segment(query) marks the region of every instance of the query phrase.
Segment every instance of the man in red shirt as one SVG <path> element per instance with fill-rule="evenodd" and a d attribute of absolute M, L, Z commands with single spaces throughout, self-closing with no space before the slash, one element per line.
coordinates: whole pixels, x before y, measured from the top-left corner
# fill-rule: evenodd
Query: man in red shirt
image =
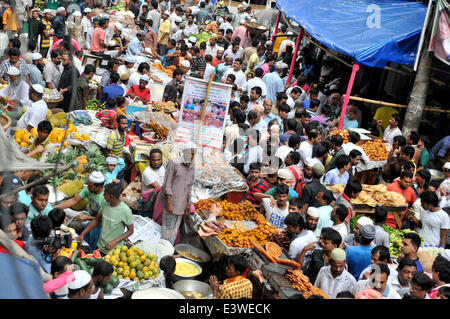
<path fill-rule="evenodd" d="M 400 173 L 400 178 L 392 183 L 387 185 L 387 190 L 395 192 L 402 194 L 405 199 L 405 203 L 411 206 L 417 199 L 415 192 L 411 186 L 413 175 L 412 171 L 405 170 Z M 388 213 L 387 219 L 385 224 L 392 227 L 397 228 L 397 224 L 394 217 L 392 213 Z"/>
<path fill-rule="evenodd" d="M 1 227 L 8 237 L 16 243 L 24 250 L 25 244 L 23 241 L 17 240 L 18 236 L 17 230 L 17 226 L 14 219 L 10 214 L 11 213 L 3 213 L 1 216 L 0 222 L 2 227 Z M 6 249 L 0 244 L 0 253 L 4 253 L 9 254 L 8 250 Z"/>
<path fill-rule="evenodd" d="M 134 85 L 130 88 L 126 94 L 128 96 L 136 101 L 141 101 L 145 104 L 149 103 L 151 99 L 150 90 L 150 89 L 146 87 L 149 81 L 149 77 L 146 75 L 142 75 L 140 79 L 139 85 Z"/>
<path fill-rule="evenodd" d="M 108 24 L 107 21 L 108 20 L 100 19 L 99 24 L 99 26 L 95 28 L 92 35 L 90 51 L 94 54 L 98 55 L 102 55 L 104 51 L 105 48 L 107 48 L 105 41 L 105 28 L 106 30 Z"/>
<path fill-rule="evenodd" d="M 270 184 L 263 178 L 261 178 L 261 163 L 254 162 L 249 165 L 249 172 L 248 176 L 247 181 L 249 188 L 245 197 L 254 205 L 259 205 L 261 201 L 254 197 L 254 193 L 264 193 L 270 189 Z"/>

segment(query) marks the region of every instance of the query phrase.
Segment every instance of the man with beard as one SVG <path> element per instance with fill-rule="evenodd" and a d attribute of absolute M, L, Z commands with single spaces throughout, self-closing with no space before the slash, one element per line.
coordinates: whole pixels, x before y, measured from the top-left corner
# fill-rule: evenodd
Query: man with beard
<path fill-rule="evenodd" d="M 270 185 L 265 179 L 261 178 L 261 163 L 254 162 L 249 165 L 249 171 L 247 181 L 249 188 L 246 195 L 246 199 L 250 201 L 254 205 L 259 205 L 261 201 L 254 197 L 254 193 L 264 193 L 270 189 Z"/>
<path fill-rule="evenodd" d="M 410 292 L 411 284 L 412 279 L 415 273 L 416 273 L 417 267 L 416 263 L 412 260 L 404 256 L 399 262 L 396 272 L 390 275 L 388 281 L 393 289 L 402 297 L 406 294 Z"/>
<path fill-rule="evenodd" d="M 29 92 L 30 86 L 26 82 L 21 79 L 20 75 L 20 71 L 15 67 L 10 67 L 6 73 L 7 73 L 10 82 L 9 85 L 0 91 L 0 96 L 8 97 L 15 100 L 19 101 L 23 106 L 28 106 L 30 103 L 29 96 Z"/>
<path fill-rule="evenodd" d="M 33 53 L 32 58 L 32 64 L 29 64 L 28 66 L 30 74 L 30 83 L 31 85 L 35 84 L 39 84 L 45 87 L 45 83 L 42 76 L 43 66 L 44 68 L 42 55 L 39 53 Z"/>
<path fill-rule="evenodd" d="M 195 152 L 197 147 L 193 142 L 189 142 L 184 145 L 182 157 L 169 160 L 167 166 L 160 198 L 164 205 L 162 220 L 162 238 L 170 241 L 172 245 L 175 243 L 181 222 L 184 214 L 189 214 L 191 205 L 191 191 L 194 180 L 195 168 L 194 161 Z"/>
<path fill-rule="evenodd" d="M 401 299 L 400 295 L 395 290 L 388 282 L 390 271 L 388 265 L 384 263 L 378 264 L 372 264 L 369 279 L 363 280 L 358 281 L 355 288 L 357 292 L 363 291 L 367 287 L 371 288 L 377 291 L 382 294 L 382 299 Z"/>
<path fill-rule="evenodd" d="M 331 251 L 330 258 L 330 265 L 328 266 L 322 267 L 318 274 L 314 284 L 314 286 L 320 289 L 327 294 L 330 298 L 334 299 L 339 292 L 345 291 L 349 291 L 353 294 L 355 294 L 355 289 L 356 281 L 350 273 L 345 269 L 346 261 L 346 255 L 345 251 L 339 248 L 336 248 Z"/>
<path fill-rule="evenodd" d="M 64 98 L 62 102 L 60 103 L 60 107 L 66 112 L 71 111 L 71 107 L 72 93 L 75 87 L 74 83 L 76 84 L 80 75 L 73 63 L 73 58 L 72 54 L 68 53 L 62 53 L 62 64 L 65 70 L 62 72 L 60 82 L 58 88 L 60 93 Z"/>
<path fill-rule="evenodd" d="M 311 255 L 310 261 L 306 269 L 304 269 L 304 274 L 309 278 L 311 283 L 314 283 L 320 270 L 324 266 L 328 266 L 330 261 L 330 255 L 333 249 L 338 248 L 342 242 L 342 238 L 338 232 L 329 227 L 326 227 L 322 229 L 319 239 L 318 246 L 320 247 L 315 247 Z"/>
<path fill-rule="evenodd" d="M 44 76 L 46 84 L 46 87 L 50 89 L 56 89 L 58 88 L 63 68 L 61 64 L 61 54 L 62 54 L 60 50 L 53 50 L 50 54 L 51 60 L 45 65 L 44 70 Z"/>
<path fill-rule="evenodd" d="M 305 247 L 310 246 L 317 241 L 316 237 L 312 231 L 306 229 L 306 226 L 302 216 L 299 214 L 293 213 L 295 214 L 289 214 L 285 217 L 284 222 L 286 226 L 287 233 L 291 236 L 292 240 L 289 249 L 289 257 L 293 260 L 297 261 L 298 263 L 303 264 L 303 260 L 304 256 L 303 252 Z"/>
<path fill-rule="evenodd" d="M 95 266 L 92 275 L 93 286 L 92 287 L 92 293 L 89 299 L 104 299 L 104 288 L 111 278 L 112 274 L 114 270 L 113 266 L 109 262 L 103 261 L 99 261 Z"/>
<path fill-rule="evenodd" d="M 29 132 L 33 128 L 38 126 L 41 121 L 45 120 L 46 115 L 48 110 L 46 102 L 42 99 L 44 88 L 38 84 L 33 84 L 29 89 L 29 99 L 32 103 L 30 108 L 23 114 L 17 123 L 17 129 L 27 129 Z"/>
<path fill-rule="evenodd" d="M 312 231 L 313 233 L 316 229 L 318 224 L 318 222 L 320 216 L 320 212 L 318 209 L 318 208 L 313 207 L 309 207 L 307 211 L 306 218 L 305 217 L 306 225 L 306 229 Z"/>
<path fill-rule="evenodd" d="M 165 167 L 161 164 L 163 164 L 162 159 L 162 153 L 160 149 L 156 148 L 151 150 L 149 155 L 150 159 L 149 165 L 147 166 L 142 174 L 142 192 L 145 192 L 150 189 L 155 189 L 159 188 L 164 185 Z"/>
<path fill-rule="evenodd" d="M 320 203 L 317 201 L 316 196 L 320 191 L 324 192 L 328 189 L 320 182 L 320 179 L 323 175 L 325 169 L 323 165 L 319 163 L 315 163 L 312 168 L 312 181 L 308 183 L 303 189 L 302 196 L 302 202 L 303 206 L 302 211 L 302 215 L 305 216 L 308 208 L 312 206 L 313 207 L 320 207 Z M 307 170 L 304 170 L 305 178 L 306 179 Z"/>

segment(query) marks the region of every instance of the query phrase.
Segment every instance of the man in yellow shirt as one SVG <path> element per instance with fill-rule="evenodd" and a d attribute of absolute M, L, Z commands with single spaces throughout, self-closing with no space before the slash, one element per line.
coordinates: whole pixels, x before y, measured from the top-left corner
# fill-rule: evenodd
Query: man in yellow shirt
<path fill-rule="evenodd" d="M 171 24 L 169 19 L 169 12 L 166 11 L 162 13 L 160 25 L 158 31 L 158 39 L 159 51 L 159 55 L 164 56 L 167 52 L 167 44 L 169 39 Z"/>
<path fill-rule="evenodd" d="M 250 269 L 246 258 L 242 255 L 232 255 L 228 257 L 228 262 L 225 268 L 225 274 L 227 278 L 220 287 L 217 277 L 213 275 L 210 277 L 209 281 L 213 291 L 213 295 L 215 299 L 252 299 L 253 285 L 249 279 L 245 278 Z"/>
<path fill-rule="evenodd" d="M 382 122 L 383 120 L 383 127 L 387 127 L 389 124 L 389 120 L 393 114 L 398 114 L 398 112 L 395 108 L 388 106 L 383 106 L 377 109 L 373 119 L 373 123 L 372 126 L 377 127 L 377 128 L 379 132 L 379 137 L 383 139 L 384 131 L 377 125 L 377 121 L 381 120 Z"/>
<path fill-rule="evenodd" d="M 17 15 L 16 13 L 12 11 L 11 7 L 10 7 L 4 12 L 3 19 L 3 31 L 7 33 L 8 39 L 10 39 L 15 38 L 18 33 L 18 26 Z"/>
<path fill-rule="evenodd" d="M 278 52 L 279 50 L 282 42 L 289 38 L 284 34 L 286 34 L 287 28 L 286 26 L 282 26 L 281 28 L 281 32 L 278 32 L 276 35 L 273 46 L 273 52 L 279 53 Z"/>

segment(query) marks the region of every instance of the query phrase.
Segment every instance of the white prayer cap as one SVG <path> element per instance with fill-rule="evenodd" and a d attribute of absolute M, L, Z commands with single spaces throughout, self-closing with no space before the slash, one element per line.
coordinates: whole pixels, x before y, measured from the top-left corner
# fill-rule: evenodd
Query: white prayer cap
<path fill-rule="evenodd" d="M 245 20 L 243 19 L 242 18 L 239 22 L 241 23 L 239 24 L 245 24 Z"/>
<path fill-rule="evenodd" d="M 293 176 L 292 177 L 292 172 L 289 170 L 284 168 L 277 170 L 278 178 L 287 180 L 291 180 Z"/>
<path fill-rule="evenodd" d="M 45 9 L 43 12 L 44 14 L 49 13 L 52 11 L 49 9 Z"/>
<path fill-rule="evenodd" d="M 192 44 L 190 42 L 185 45 L 187 45 L 188 49 L 192 48 Z"/>
<path fill-rule="evenodd" d="M 293 35 L 293 32 L 291 31 L 289 31 L 285 34 L 289 35 Z"/>
<path fill-rule="evenodd" d="M 245 6 L 243 4 L 239 4 L 237 8 L 241 8 Z"/>
<path fill-rule="evenodd" d="M 117 162 L 117 158 L 109 156 L 110 157 L 107 157 L 105 161 L 107 165 L 116 165 L 118 161 Z"/>
<path fill-rule="evenodd" d="M 43 94 L 44 90 L 43 86 L 39 84 L 33 84 L 32 87 L 37 93 L 42 94 Z"/>
<path fill-rule="evenodd" d="M 191 65 L 189 61 L 187 60 L 183 60 L 181 63 L 181 65 L 187 68 L 189 68 Z"/>
<path fill-rule="evenodd" d="M 219 17 L 218 21 L 219 23 L 223 23 L 224 22 L 223 18 Z"/>
<path fill-rule="evenodd" d="M 7 71 L 8 76 L 9 75 L 13 75 L 13 76 L 17 75 L 21 74 L 20 73 L 19 69 L 13 66 L 11 67 L 9 67 Z"/>
<path fill-rule="evenodd" d="M 63 7 L 59 7 L 57 10 L 57 13 L 61 13 L 62 12 L 67 10 Z"/>
<path fill-rule="evenodd" d="M 361 226 L 368 225 L 373 225 L 373 223 L 372 219 L 369 218 L 365 216 L 360 217 L 357 221 L 357 223 L 361 225 Z"/>
<path fill-rule="evenodd" d="M 192 36 L 190 37 L 189 38 L 189 42 L 194 43 L 196 43 L 197 39 L 193 36 Z"/>
<path fill-rule="evenodd" d="M 183 33 L 187 38 L 190 34 L 191 33 L 187 30 L 184 30 Z"/>
<path fill-rule="evenodd" d="M 104 183 L 104 175 L 99 171 L 95 171 L 91 173 L 88 179 L 90 181 L 96 184 L 99 184 Z"/>
<path fill-rule="evenodd" d="M 308 215 L 315 218 L 319 218 L 320 216 L 320 210 L 319 212 L 318 208 L 313 207 L 309 207 L 307 210 L 307 215 Z"/>
<path fill-rule="evenodd" d="M 218 51 L 224 51 L 224 48 L 223 47 L 219 47 L 218 45 L 217 50 Z"/>
<path fill-rule="evenodd" d="M 33 53 L 32 55 L 32 59 L 33 61 L 38 60 L 42 58 L 42 55 L 41 54 L 36 52 L 37 53 Z"/>
<path fill-rule="evenodd" d="M 116 23 L 118 24 L 115 24 L 115 27 L 120 31 L 124 30 L 123 29 L 123 27 L 120 23 Z"/>
<path fill-rule="evenodd" d="M 450 162 L 446 162 L 443 166 L 443 169 L 447 169 L 450 170 Z"/>
<path fill-rule="evenodd" d="M 282 62 L 281 63 L 277 63 L 275 67 L 277 70 L 280 70 L 288 68 L 288 65 L 286 63 Z"/>
<path fill-rule="evenodd" d="M 91 276 L 87 271 L 83 270 L 78 270 L 73 273 L 74 275 L 74 279 L 68 284 L 68 288 L 74 290 L 79 289 L 88 285 L 91 280 Z"/>
<path fill-rule="evenodd" d="M 87 7 L 87 8 L 84 9 L 84 13 L 88 13 L 92 12 L 92 9 Z"/>
<path fill-rule="evenodd" d="M 170 16 L 170 12 L 166 10 L 166 11 L 163 12 L 163 14 L 167 14 L 165 15 Z"/>
<path fill-rule="evenodd" d="M 128 56 L 125 58 L 125 62 L 128 63 L 137 63 L 137 59 L 133 56 Z"/>
<path fill-rule="evenodd" d="M 272 45 L 273 44 L 272 41 L 268 41 L 264 44 L 268 45 Z"/>
<path fill-rule="evenodd" d="M 178 16 L 177 16 L 174 21 L 177 23 L 178 23 L 182 22 L 182 18 L 181 18 Z"/>
<path fill-rule="evenodd" d="M 81 12 L 77 11 L 76 10 L 73 14 L 73 16 L 78 17 L 82 16 L 81 15 Z"/>
<path fill-rule="evenodd" d="M 316 162 L 317 161 L 315 161 L 311 158 L 307 158 L 305 162 L 305 165 L 312 168 Z"/>
<path fill-rule="evenodd" d="M 197 147 L 195 143 L 193 142 L 189 142 L 187 143 L 183 146 L 183 150 L 194 149 L 194 150 L 198 148 Z"/>
<path fill-rule="evenodd" d="M 150 81 L 149 77 L 145 74 L 141 76 L 140 79 L 142 81 L 150 82 L 148 81 Z"/>

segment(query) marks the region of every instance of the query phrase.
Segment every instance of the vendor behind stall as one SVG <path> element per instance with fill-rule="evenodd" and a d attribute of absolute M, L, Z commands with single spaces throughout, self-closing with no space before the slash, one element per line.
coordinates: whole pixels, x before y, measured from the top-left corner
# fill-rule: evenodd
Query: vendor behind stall
<path fill-rule="evenodd" d="M 38 124 L 37 129 L 37 135 L 32 144 L 30 148 L 30 152 L 26 153 L 28 157 L 32 157 L 38 160 L 40 159 L 47 145 L 51 144 L 51 142 L 48 138 L 53 128 L 51 122 L 47 121 L 48 120 L 43 120 Z"/>
<path fill-rule="evenodd" d="M 38 126 L 46 117 L 48 108 L 46 102 L 42 99 L 44 90 L 42 86 L 38 84 L 35 84 L 29 87 L 29 91 L 28 96 L 31 101 L 31 105 L 21 117 L 17 123 L 17 129 L 25 129 L 29 131 L 33 128 Z"/>
<path fill-rule="evenodd" d="M 85 235 L 98 226 L 101 225 L 101 233 L 98 243 L 98 247 L 102 254 L 106 254 L 115 247 L 122 245 L 127 238 L 133 234 L 134 230 L 133 219 L 131 210 L 125 203 L 120 200 L 121 188 L 119 184 L 111 183 L 105 186 L 104 198 L 105 202 L 95 218 L 75 240 L 82 242 Z"/>
<path fill-rule="evenodd" d="M 125 95 L 129 97 L 136 100 L 136 101 L 140 101 L 145 104 L 149 103 L 151 99 L 150 90 L 147 86 L 149 82 L 149 77 L 145 74 L 141 76 L 140 80 L 139 85 L 133 85 Z"/>
<path fill-rule="evenodd" d="M 7 69 L 6 73 L 9 80 L 9 84 L 4 89 L 0 90 L 0 96 L 5 97 L 11 98 L 11 99 L 19 101 L 24 107 L 28 107 L 30 103 L 29 94 L 29 85 L 23 80 L 21 78 L 20 72 L 18 68 L 12 66 Z"/>

